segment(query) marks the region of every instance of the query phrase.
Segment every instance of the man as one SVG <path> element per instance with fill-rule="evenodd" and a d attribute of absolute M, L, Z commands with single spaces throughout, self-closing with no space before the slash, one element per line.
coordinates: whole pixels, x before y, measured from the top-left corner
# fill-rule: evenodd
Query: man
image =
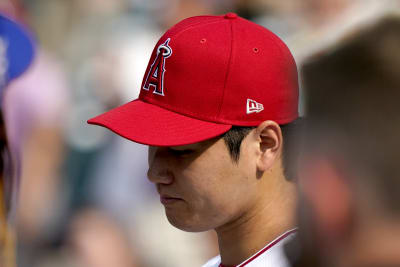
<path fill-rule="evenodd" d="M 295 187 L 288 174 L 288 155 L 284 149 L 287 135 L 292 131 L 291 126 L 298 116 L 298 88 L 296 64 L 286 45 L 270 31 L 232 13 L 222 16 L 199 16 L 186 19 L 169 29 L 157 43 L 150 59 L 143 81 L 139 99 L 133 101 L 90 120 L 89 123 L 104 126 L 124 137 L 136 142 L 149 145 L 149 180 L 156 185 L 169 222 L 176 227 L 185 231 L 196 232 L 216 229 L 221 255 L 208 262 L 205 266 L 288 266 L 281 246 L 294 235 L 295 227 L 292 214 L 295 206 Z"/>
<path fill-rule="evenodd" d="M 10 154 L 9 146 L 6 133 L 6 126 L 3 117 L 2 110 L 0 110 L 0 147 L 1 151 L 0 168 L 0 261 L 0 266 L 15 266 L 14 238 L 12 226 L 13 216 L 15 211 L 16 197 L 18 182 L 18 171 L 15 164 L 15 155 Z M 31 37 L 22 26 L 4 15 L 0 14 L 0 96 L 2 100 L 3 91 L 10 82 L 22 74 L 29 66 L 33 58 L 34 53 L 34 49 Z"/>
<path fill-rule="evenodd" d="M 298 266 L 373 267 L 400 266 L 400 191 L 399 166 L 400 104 L 400 19 L 396 17 L 387 17 L 377 24 L 363 30 L 328 52 L 309 61 L 303 68 L 303 78 L 307 96 L 308 121 L 304 148 L 305 156 L 302 161 L 299 182 L 301 194 L 300 203 L 300 237 L 304 255 Z"/>

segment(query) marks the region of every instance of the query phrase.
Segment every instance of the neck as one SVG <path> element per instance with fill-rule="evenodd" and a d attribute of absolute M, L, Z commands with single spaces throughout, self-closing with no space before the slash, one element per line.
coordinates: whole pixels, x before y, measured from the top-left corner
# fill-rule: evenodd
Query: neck
<path fill-rule="evenodd" d="M 296 195 L 295 188 L 293 184 L 285 181 L 285 186 L 274 187 L 282 189 L 271 192 L 262 192 L 263 201 L 259 201 L 239 217 L 232 221 L 216 229 L 218 237 L 219 248 L 222 262 L 225 266 L 232 266 L 237 265 L 249 258 L 268 244 L 288 230 L 295 228 L 294 220 L 293 216 L 294 212 Z"/>

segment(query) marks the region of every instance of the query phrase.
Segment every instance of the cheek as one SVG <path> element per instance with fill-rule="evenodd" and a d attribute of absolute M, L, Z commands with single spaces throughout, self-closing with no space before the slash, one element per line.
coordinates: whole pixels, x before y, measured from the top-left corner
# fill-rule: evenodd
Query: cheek
<path fill-rule="evenodd" d="M 218 199 L 225 194 L 227 189 L 235 182 L 234 176 L 237 168 L 234 166 L 224 158 L 211 158 L 211 157 L 204 160 L 202 158 L 190 165 L 182 171 L 183 181 L 189 188 L 190 186 L 193 193 L 192 197 L 198 197 L 200 201 L 202 199 L 207 200 Z"/>
<path fill-rule="evenodd" d="M 188 199 L 188 207 L 199 220 L 203 219 L 217 223 L 222 223 L 234 216 L 240 208 L 240 204 L 237 200 L 243 198 L 243 192 L 247 179 L 240 172 L 237 166 L 232 164 L 229 157 L 228 159 L 215 159 L 206 167 L 201 167 L 201 164 L 190 166 L 182 173 L 184 177 L 182 183 L 187 182 L 185 193 Z"/>
<path fill-rule="evenodd" d="M 231 158 L 222 140 L 196 158 L 179 162 L 176 166 L 175 172 L 175 188 L 184 198 L 185 202 L 173 209 L 166 210 L 169 221 L 175 226 L 180 229 L 193 232 L 214 229 L 221 226 L 238 217 L 246 208 L 250 202 L 254 186 L 252 184 L 249 166 L 245 166 L 247 161 L 239 162 L 239 164 L 233 163 Z"/>

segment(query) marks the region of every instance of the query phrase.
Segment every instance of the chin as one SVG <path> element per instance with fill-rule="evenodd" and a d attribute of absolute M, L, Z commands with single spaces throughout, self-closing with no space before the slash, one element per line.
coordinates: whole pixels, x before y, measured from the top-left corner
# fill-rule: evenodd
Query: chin
<path fill-rule="evenodd" d="M 183 231 L 190 232 L 202 232 L 214 229 L 213 227 L 209 225 L 205 225 L 201 222 L 197 220 L 185 218 L 182 218 L 182 216 L 177 217 L 166 213 L 169 223 L 175 227 Z"/>

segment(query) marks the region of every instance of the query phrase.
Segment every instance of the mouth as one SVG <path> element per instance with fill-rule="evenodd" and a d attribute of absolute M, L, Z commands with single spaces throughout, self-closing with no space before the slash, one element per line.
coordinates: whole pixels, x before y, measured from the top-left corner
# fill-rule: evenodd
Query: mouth
<path fill-rule="evenodd" d="M 160 202 L 164 205 L 169 205 L 179 202 L 184 200 L 180 198 L 178 198 L 173 197 L 166 195 L 160 195 Z"/>

